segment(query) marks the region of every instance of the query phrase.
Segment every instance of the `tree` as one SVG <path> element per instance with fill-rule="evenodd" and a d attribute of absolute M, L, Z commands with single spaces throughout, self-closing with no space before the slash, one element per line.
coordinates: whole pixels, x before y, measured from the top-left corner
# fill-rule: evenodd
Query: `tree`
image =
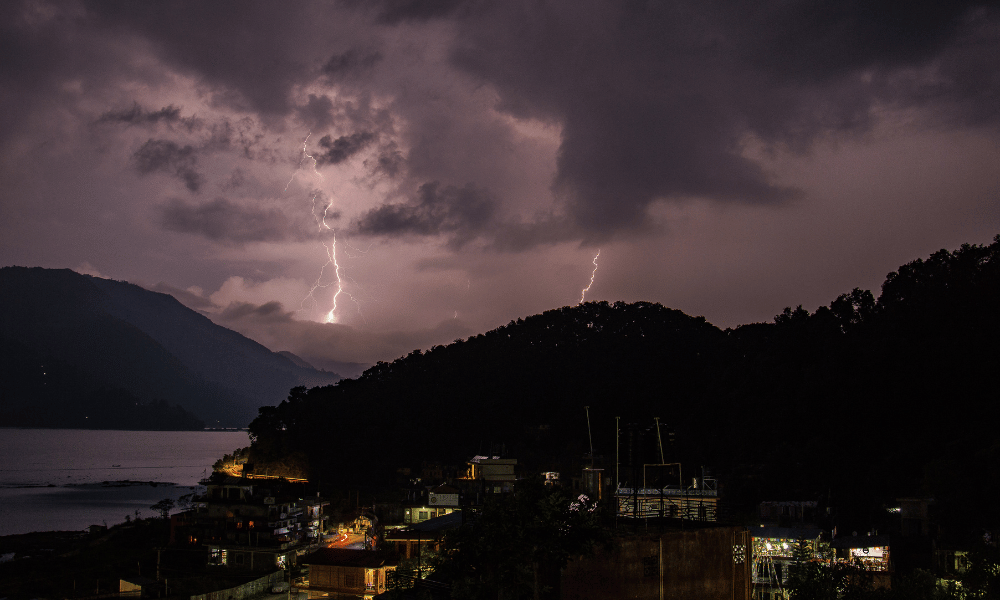
<path fill-rule="evenodd" d="M 168 519 L 170 510 L 174 507 L 175 503 L 173 499 L 167 498 L 160 501 L 150 507 L 152 509 L 160 512 L 162 519 Z"/>
<path fill-rule="evenodd" d="M 799 540 L 793 551 L 794 562 L 789 566 L 789 576 L 787 582 L 787 588 L 794 600 L 835 600 L 837 596 L 837 590 L 834 579 L 834 574 L 831 564 L 822 559 L 830 557 L 824 552 L 820 553 L 823 558 L 817 559 L 810 540 Z"/>
<path fill-rule="evenodd" d="M 843 331 L 848 331 L 871 320 L 875 312 L 875 299 L 870 291 L 856 288 L 850 293 L 841 295 L 831 303 L 830 309 L 836 317 Z"/>
<path fill-rule="evenodd" d="M 969 556 L 969 565 L 967 570 L 960 579 L 963 598 L 1000 598 L 1000 550 L 996 546 L 983 543 L 973 549 Z"/>
<path fill-rule="evenodd" d="M 607 534 L 599 523 L 597 504 L 583 494 L 573 497 L 560 489 L 547 489 L 538 480 L 520 481 L 514 494 L 490 499 L 474 522 L 454 532 L 446 538 L 444 549 L 434 565 L 436 575 L 452 581 L 452 595 L 456 598 L 539 598 L 558 597 L 558 578 L 560 571 L 572 557 L 589 553 Z"/>

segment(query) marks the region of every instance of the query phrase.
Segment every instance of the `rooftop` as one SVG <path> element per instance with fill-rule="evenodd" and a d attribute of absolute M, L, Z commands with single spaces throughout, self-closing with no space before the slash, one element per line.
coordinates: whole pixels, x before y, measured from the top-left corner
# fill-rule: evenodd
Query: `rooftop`
<path fill-rule="evenodd" d="M 297 561 L 301 564 L 370 568 L 377 568 L 396 564 L 386 555 L 376 551 L 330 548 L 322 548 L 305 556 Z"/>

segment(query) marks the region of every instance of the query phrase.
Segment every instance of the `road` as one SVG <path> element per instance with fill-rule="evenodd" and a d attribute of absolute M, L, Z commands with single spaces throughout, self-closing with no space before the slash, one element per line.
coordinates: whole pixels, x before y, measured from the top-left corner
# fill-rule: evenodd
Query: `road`
<path fill-rule="evenodd" d="M 330 548 L 364 549 L 365 534 L 344 533 L 339 537 L 326 544 Z"/>

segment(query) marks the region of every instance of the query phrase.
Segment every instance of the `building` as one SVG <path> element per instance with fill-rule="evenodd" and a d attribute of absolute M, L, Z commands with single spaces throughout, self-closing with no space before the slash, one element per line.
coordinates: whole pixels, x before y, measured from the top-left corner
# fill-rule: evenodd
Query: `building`
<path fill-rule="evenodd" d="M 421 498 L 422 502 L 409 503 L 403 507 L 403 522 L 407 524 L 419 523 L 447 515 L 460 510 L 460 490 L 445 484 L 429 489 L 426 499 Z"/>
<path fill-rule="evenodd" d="M 197 500 L 193 509 L 171 516 L 171 546 L 205 546 L 209 549 L 207 564 L 245 570 L 260 571 L 278 568 L 283 569 L 293 564 L 297 550 L 320 542 L 327 527 L 327 517 L 322 510 L 329 503 L 317 497 L 300 499 L 300 489 L 291 489 L 287 483 L 276 480 L 252 480 L 229 476 L 208 482 L 206 494 Z"/>
<path fill-rule="evenodd" d="M 299 563 L 307 566 L 308 571 L 304 584 L 297 586 L 300 590 L 307 591 L 309 600 L 319 598 L 363 598 L 367 600 L 385 591 L 389 574 L 396 568 L 395 560 L 382 553 L 362 550 L 323 548 L 300 558 Z"/>
<path fill-rule="evenodd" d="M 662 599 L 751 600 L 750 534 L 744 527 L 700 527 L 660 532 L 656 534 L 641 533 L 615 536 L 609 545 L 598 548 L 592 555 L 574 558 L 562 572 L 559 585 L 562 597 L 582 600 L 611 598 Z"/>
<path fill-rule="evenodd" d="M 512 491 L 517 478 L 517 459 L 481 456 L 476 455 L 468 461 L 465 477 L 461 478 L 467 487 L 471 484 L 475 491 L 490 494 L 506 493 Z"/>
<path fill-rule="evenodd" d="M 868 536 L 845 536 L 836 538 L 830 545 L 836 552 L 836 559 L 841 562 L 849 562 L 864 566 L 867 570 L 889 574 L 892 570 L 890 550 L 890 537 L 886 535 L 870 535 Z"/>
<path fill-rule="evenodd" d="M 617 488 L 615 495 L 615 502 L 617 509 L 617 516 L 627 518 L 657 518 L 678 519 L 691 521 L 714 522 L 718 521 L 718 494 L 714 480 L 706 484 L 687 487 L 668 485 L 657 488 Z"/>
<path fill-rule="evenodd" d="M 412 559 L 418 557 L 422 550 L 429 549 L 435 552 L 439 550 L 445 533 L 462 525 L 463 520 L 461 511 L 456 511 L 447 515 L 422 522 L 405 528 L 387 529 L 385 538 L 390 547 L 403 559 Z"/>

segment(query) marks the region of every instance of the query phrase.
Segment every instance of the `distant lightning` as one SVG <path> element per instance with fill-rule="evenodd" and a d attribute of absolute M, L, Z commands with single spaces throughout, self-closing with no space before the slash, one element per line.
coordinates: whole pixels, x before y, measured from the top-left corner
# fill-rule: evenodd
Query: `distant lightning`
<path fill-rule="evenodd" d="M 367 255 L 371 248 L 374 242 L 370 242 L 368 248 L 362 250 L 346 242 L 345 243 L 349 249 L 352 250 L 358 254 L 356 255 L 347 254 L 349 258 L 355 258 L 359 255 Z"/>
<path fill-rule="evenodd" d="M 317 169 L 317 160 L 308 152 L 307 147 L 308 140 L 311 136 L 311 130 L 304 140 L 301 155 L 297 166 L 285 187 L 283 191 L 287 192 L 288 189 L 295 177 L 301 167 L 302 161 L 305 158 L 309 158 L 313 163 L 312 168 L 314 173 L 323 179 L 322 174 Z"/>
<path fill-rule="evenodd" d="M 336 313 L 338 297 L 343 293 L 348 295 L 355 303 L 361 313 L 360 302 L 344 289 L 340 266 L 337 257 L 337 242 L 336 231 L 326 221 L 329 211 L 333 205 L 333 201 L 324 201 L 322 210 L 318 210 L 317 199 L 322 192 L 315 191 L 311 199 L 312 206 L 311 211 L 313 218 L 319 232 L 328 231 L 332 232 L 332 240 L 330 244 L 322 242 L 328 259 L 321 268 L 319 275 L 300 305 L 300 310 L 304 308 L 307 300 L 312 300 L 314 307 L 317 301 L 314 295 L 318 289 L 336 286 L 336 290 L 333 294 L 331 302 L 332 306 L 323 319 L 325 323 L 337 323 Z M 301 157 L 295 171 L 284 188 L 286 192 L 302 166 L 302 161 L 307 158 L 312 161 L 312 170 L 320 179 L 324 179 L 323 175 L 317 169 L 318 164 L 316 158 L 308 152 L 308 141 L 311 136 L 310 131 L 303 142 Z M 325 272 L 332 265 L 335 280 L 329 283 L 323 283 Z"/>
<path fill-rule="evenodd" d="M 596 272 L 598 268 L 598 264 L 597 260 L 600 255 L 600 248 L 597 253 L 593 259 L 593 263 L 594 267 L 590 281 L 588 285 L 582 290 L 580 299 L 579 304 L 583 303 L 585 299 L 585 294 L 589 291 L 595 280 Z"/>

